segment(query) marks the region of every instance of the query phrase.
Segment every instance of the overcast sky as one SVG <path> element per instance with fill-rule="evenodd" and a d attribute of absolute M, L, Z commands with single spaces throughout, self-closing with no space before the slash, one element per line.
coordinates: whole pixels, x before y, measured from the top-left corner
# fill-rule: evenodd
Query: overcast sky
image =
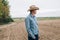
<path fill-rule="evenodd" d="M 11 17 L 25 17 L 30 13 L 28 12 L 27 11 L 30 5 L 35 5 L 39 7 L 41 9 L 37 12 L 36 16 L 39 17 L 56 17 L 60 16 L 60 0 L 9 0 L 10 9 L 10 13 Z"/>

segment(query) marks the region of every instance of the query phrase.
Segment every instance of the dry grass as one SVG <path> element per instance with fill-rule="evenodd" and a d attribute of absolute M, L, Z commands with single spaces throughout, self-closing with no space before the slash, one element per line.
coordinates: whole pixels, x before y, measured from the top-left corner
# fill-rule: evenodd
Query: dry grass
<path fill-rule="evenodd" d="M 6 25 L 4 25 L 0 26 L 0 40 L 27 40 L 27 32 L 26 31 L 25 24 L 26 23 L 22 22 L 18 21 L 20 22 L 16 22 Z M 39 40 L 60 40 L 60 20 L 42 20 L 44 21 L 40 20 L 42 21 L 38 21 L 38 23 L 40 34 L 39 32 L 40 36 Z"/>

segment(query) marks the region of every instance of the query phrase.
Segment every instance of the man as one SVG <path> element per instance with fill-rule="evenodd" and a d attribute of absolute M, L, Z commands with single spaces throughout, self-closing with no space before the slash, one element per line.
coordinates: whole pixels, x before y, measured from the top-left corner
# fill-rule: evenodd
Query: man
<path fill-rule="evenodd" d="M 28 34 L 28 40 L 38 40 L 38 35 L 39 31 L 38 30 L 38 26 L 37 21 L 35 15 L 36 14 L 36 10 L 39 10 L 39 8 L 34 5 L 31 5 L 33 6 L 29 6 L 31 7 L 27 10 L 30 11 L 30 14 L 26 17 L 25 22 L 26 27 Z"/>

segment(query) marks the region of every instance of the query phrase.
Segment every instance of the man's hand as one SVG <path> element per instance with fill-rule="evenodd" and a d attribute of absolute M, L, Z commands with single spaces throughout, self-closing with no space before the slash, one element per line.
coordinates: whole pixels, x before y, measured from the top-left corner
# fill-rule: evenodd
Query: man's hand
<path fill-rule="evenodd" d="M 40 35 L 38 37 L 40 40 Z"/>
<path fill-rule="evenodd" d="M 35 39 L 36 39 L 36 37 L 32 38 Z"/>

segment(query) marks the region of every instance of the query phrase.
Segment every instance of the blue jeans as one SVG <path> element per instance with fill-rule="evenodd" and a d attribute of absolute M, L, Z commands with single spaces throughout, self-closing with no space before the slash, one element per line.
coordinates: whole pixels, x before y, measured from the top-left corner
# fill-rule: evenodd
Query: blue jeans
<path fill-rule="evenodd" d="M 34 38 L 28 36 L 28 40 L 38 40 L 38 35 L 35 35 L 36 39 L 32 39 Z"/>

